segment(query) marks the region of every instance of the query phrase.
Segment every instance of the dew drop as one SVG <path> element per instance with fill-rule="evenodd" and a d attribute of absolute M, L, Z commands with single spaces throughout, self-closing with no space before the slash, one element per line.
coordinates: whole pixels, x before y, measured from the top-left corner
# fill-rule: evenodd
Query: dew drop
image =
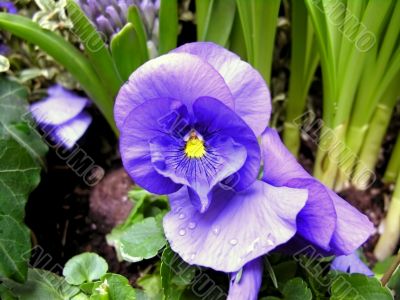
<path fill-rule="evenodd" d="M 193 229 L 198 225 L 194 222 L 190 222 L 188 225 L 189 229 Z"/>
<path fill-rule="evenodd" d="M 196 255 L 196 253 L 192 253 L 189 258 L 189 261 L 193 261 L 195 259 Z"/>
<path fill-rule="evenodd" d="M 220 232 L 220 228 L 218 227 L 214 227 L 213 230 L 212 230 L 215 235 L 218 235 Z"/>
<path fill-rule="evenodd" d="M 181 213 L 181 215 L 180 213 L 178 217 L 180 218 L 178 219 L 184 219 L 185 218 L 185 214 Z"/>
<path fill-rule="evenodd" d="M 186 234 L 186 230 L 182 229 L 179 231 L 179 235 L 181 236 L 184 236 Z"/>
<path fill-rule="evenodd" d="M 271 235 L 273 234 L 268 234 L 266 242 L 266 247 L 270 247 L 275 245 L 275 238 Z"/>
<path fill-rule="evenodd" d="M 234 246 L 238 244 L 238 241 L 236 239 L 232 239 L 228 242 L 233 246 Z"/>

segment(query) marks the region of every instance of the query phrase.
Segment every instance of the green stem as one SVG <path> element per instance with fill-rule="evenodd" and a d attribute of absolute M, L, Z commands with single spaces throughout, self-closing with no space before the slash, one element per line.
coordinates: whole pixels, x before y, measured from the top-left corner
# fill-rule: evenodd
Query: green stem
<path fill-rule="evenodd" d="M 319 144 L 318 143 L 319 148 L 317 153 L 316 162 L 314 168 L 314 176 L 316 177 L 327 186 L 331 188 L 334 187 L 339 164 L 340 165 L 339 160 L 342 152 L 344 148 L 343 138 L 345 133 L 345 126 L 343 125 L 337 127 L 334 129 L 324 126 L 321 132 Z"/>
<path fill-rule="evenodd" d="M 380 262 L 393 254 L 400 239 L 400 176 L 398 176 L 393 196 L 391 200 L 386 218 L 384 222 L 384 232 L 380 237 L 376 246 L 374 250 L 374 254 Z"/>
<path fill-rule="evenodd" d="M 392 114 L 393 108 L 381 105 L 378 105 L 377 109 L 371 121 L 370 126 L 363 145 L 353 176 L 352 181 L 353 185 L 360 189 L 364 189 L 367 188 L 374 174 L 375 167 L 379 157 L 380 149 L 390 122 L 390 115 Z"/>
<path fill-rule="evenodd" d="M 307 14 L 307 10 L 303 1 L 292 1 L 292 16 L 291 29 L 292 41 L 289 90 L 286 105 L 286 115 L 284 127 L 283 139 L 285 144 L 292 153 L 297 157 L 301 140 L 300 131 L 300 127 L 295 125 L 293 121 L 302 114 L 305 108 L 308 91 L 312 81 L 312 77 L 315 72 L 319 60 L 319 56 L 316 52 L 316 43 L 312 26 Z M 305 39 L 308 42 L 304 43 Z"/>
<path fill-rule="evenodd" d="M 385 273 L 381 279 L 381 282 L 383 286 L 386 286 L 389 282 L 397 268 L 399 267 L 400 263 L 400 250 L 395 259 L 389 268 Z"/>
<path fill-rule="evenodd" d="M 386 182 L 394 182 L 399 175 L 400 173 L 400 134 L 399 134 L 389 162 L 385 172 L 383 180 Z"/>

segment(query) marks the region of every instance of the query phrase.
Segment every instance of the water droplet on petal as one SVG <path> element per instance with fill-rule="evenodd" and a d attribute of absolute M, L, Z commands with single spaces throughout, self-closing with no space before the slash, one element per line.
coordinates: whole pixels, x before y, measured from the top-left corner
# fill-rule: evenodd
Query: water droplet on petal
<path fill-rule="evenodd" d="M 231 239 L 229 242 L 230 244 L 234 246 L 238 244 L 238 241 L 235 239 Z"/>
<path fill-rule="evenodd" d="M 193 229 L 198 225 L 194 222 L 190 222 L 188 225 L 189 229 Z"/>
<path fill-rule="evenodd" d="M 181 213 L 182 214 L 179 214 L 178 218 L 180 219 L 184 219 L 185 218 L 185 214 Z"/>
<path fill-rule="evenodd" d="M 266 242 L 266 246 L 265 244 L 266 247 L 270 247 L 275 245 L 275 238 L 271 235 L 273 234 L 268 234 Z"/>
<path fill-rule="evenodd" d="M 246 256 L 250 255 L 253 251 L 257 250 L 260 240 L 260 237 L 257 237 L 248 247 L 246 251 Z"/>
<path fill-rule="evenodd" d="M 213 230 L 212 230 L 215 235 L 218 235 L 220 232 L 220 228 L 218 227 L 214 227 Z"/>
<path fill-rule="evenodd" d="M 182 229 L 179 231 L 179 235 L 181 236 L 184 236 L 186 234 L 186 230 Z"/>
<path fill-rule="evenodd" d="M 193 261 L 195 259 L 196 255 L 196 253 L 192 253 L 189 258 L 189 261 Z"/>

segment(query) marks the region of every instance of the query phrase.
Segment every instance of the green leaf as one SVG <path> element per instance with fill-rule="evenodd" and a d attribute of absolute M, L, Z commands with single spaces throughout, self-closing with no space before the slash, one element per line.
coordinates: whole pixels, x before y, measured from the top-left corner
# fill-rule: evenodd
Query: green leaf
<path fill-rule="evenodd" d="M 162 292 L 161 279 L 159 275 L 157 274 L 147 274 L 138 279 L 137 284 L 141 287 L 143 288 L 145 297 L 146 300 L 158 300 L 162 299 Z"/>
<path fill-rule="evenodd" d="M 7 300 L 17 300 L 17 299 L 13 293 L 12 295 L 12 293 L 4 284 L 0 284 L 0 299 Z"/>
<path fill-rule="evenodd" d="M 128 8 L 127 18 L 128 22 L 132 23 L 136 32 L 138 40 L 138 45 L 140 47 L 136 50 L 140 52 L 140 57 L 144 60 L 142 61 L 147 61 L 149 58 L 149 54 L 148 50 L 147 45 L 146 33 L 144 25 L 138 9 L 136 6 L 132 6 Z"/>
<path fill-rule="evenodd" d="M 100 33 L 92 24 L 85 14 L 81 9 L 76 1 L 72 0 L 67 0 L 66 7 L 73 25 L 73 33 L 79 37 L 87 55 L 103 84 L 109 91 L 112 98 L 114 98 L 119 90 L 123 83 L 117 71 L 107 47 L 104 42 Z"/>
<path fill-rule="evenodd" d="M 202 41 L 206 40 L 206 36 L 208 28 L 210 21 L 214 0 L 196 0 L 195 5 L 196 3 L 196 12 L 197 34 L 197 40 Z"/>
<path fill-rule="evenodd" d="M 29 269 L 27 281 L 23 284 L 16 283 L 6 279 L 4 283 L 18 298 L 20 300 L 68 300 L 79 293 L 79 288 L 70 285 L 61 277 L 53 273 L 44 270 L 36 269 Z"/>
<path fill-rule="evenodd" d="M 108 265 L 106 261 L 101 257 L 95 253 L 83 253 L 71 258 L 66 264 L 63 273 L 67 282 L 74 285 L 79 285 L 85 282 L 92 282 L 93 280 L 100 279 L 104 275 L 105 275 L 108 269 Z"/>
<path fill-rule="evenodd" d="M 161 265 L 160 270 L 161 280 L 163 292 L 165 299 L 179 299 L 186 287 L 190 284 L 193 279 L 195 275 L 196 269 L 192 267 L 186 263 L 175 253 L 168 247 L 163 252 L 161 259 Z"/>
<path fill-rule="evenodd" d="M 285 299 L 292 300 L 311 300 L 312 298 L 312 294 L 306 283 L 300 278 L 294 278 L 289 281 L 286 284 L 282 292 L 285 297 Z"/>
<path fill-rule="evenodd" d="M 346 274 L 340 273 L 333 279 L 333 283 L 331 287 L 331 300 L 351 300 L 360 299 L 383 300 L 389 300 L 393 299 L 393 298 L 388 288 L 382 287 L 381 283 L 375 278 L 368 277 L 364 275 L 358 274 Z"/>
<path fill-rule="evenodd" d="M 21 85 L 0 78 L 0 277 L 8 277 L 21 283 L 26 279 L 27 271 L 27 264 L 31 247 L 29 230 L 24 224 L 25 206 L 29 193 L 39 184 L 41 168 L 40 163 L 44 164 L 42 158 L 47 150 L 46 146 L 42 141 L 36 131 L 24 121 L 27 111 L 26 90 Z"/>
<path fill-rule="evenodd" d="M 252 0 L 252 8 L 253 34 L 252 38 L 253 46 L 253 64 L 255 68 L 259 70 L 265 81 L 269 84 L 270 82 L 272 63 L 273 55 L 273 51 L 275 48 L 275 38 L 280 4 L 281 0 L 271 0 L 267 1 L 261 0 Z"/>
<path fill-rule="evenodd" d="M 136 294 L 135 290 L 129 283 L 128 279 L 121 275 L 108 273 L 101 278 L 101 282 L 96 283 L 93 289 L 92 294 L 90 298 L 92 300 L 106 300 L 104 299 L 111 300 L 136 300 Z"/>
<path fill-rule="evenodd" d="M 53 32 L 42 28 L 37 24 L 28 18 L 14 14 L 0 13 L 0 28 L 9 32 L 37 46 L 66 68 L 79 83 L 91 99 L 99 108 L 104 115 L 110 125 L 114 130 L 117 133 L 113 117 L 113 98 L 109 96 L 105 87 L 101 82 L 92 66 L 84 55 L 60 36 Z"/>
<path fill-rule="evenodd" d="M 168 210 L 168 202 L 166 197 L 164 196 L 150 194 L 150 193 L 140 188 L 136 188 L 128 193 L 129 198 L 134 202 L 134 206 L 124 223 L 114 228 L 111 233 L 107 235 L 107 242 L 116 248 L 117 254 L 120 259 L 124 259 L 124 256 L 121 252 L 121 237 L 135 224 L 142 221 L 144 219 L 150 217 L 154 217 L 159 223 L 163 217 Z"/>
<path fill-rule="evenodd" d="M 380 280 L 385 273 L 393 263 L 395 260 L 396 256 L 391 256 L 382 261 L 379 261 L 377 262 L 372 270 L 374 273 L 376 278 Z"/>
<path fill-rule="evenodd" d="M 178 1 L 174 0 L 161 0 L 159 14 L 159 54 L 163 54 L 175 48 L 177 44 L 178 28 Z"/>
<path fill-rule="evenodd" d="M 228 40 L 231 32 L 235 16 L 236 8 L 236 0 L 219 0 L 207 1 L 201 0 L 196 2 L 196 4 L 200 4 L 201 11 L 200 15 L 203 19 L 200 23 L 203 28 L 201 28 L 197 31 L 201 34 L 198 35 L 198 40 L 203 41 L 210 41 L 221 45 L 222 46 L 226 46 Z M 199 19 L 197 16 L 197 22 L 199 22 Z"/>
<path fill-rule="evenodd" d="M 138 35 L 132 23 L 128 23 L 115 35 L 111 41 L 111 50 L 113 59 L 118 69 L 119 73 L 121 77 L 124 81 L 128 80 L 133 71 L 145 62 L 145 58 L 143 58 L 140 49 L 141 45 L 139 44 L 140 42 Z"/>
<path fill-rule="evenodd" d="M 27 151 L 28 151 L 35 160 L 43 166 L 46 164 L 43 159 L 48 149 L 37 132 L 33 129 L 34 125 L 32 119 L 29 118 L 28 113 L 27 91 L 25 87 L 15 82 L 10 81 L 0 77 L 0 137 L 11 138 L 23 147 Z"/>
<path fill-rule="evenodd" d="M 127 228 L 121 235 L 119 240 L 116 244 L 119 246 L 120 252 L 123 258 L 124 259 L 131 262 L 135 262 L 151 258 L 157 255 L 158 251 L 164 247 L 166 243 L 162 226 L 161 220 L 151 217 L 143 220 Z"/>

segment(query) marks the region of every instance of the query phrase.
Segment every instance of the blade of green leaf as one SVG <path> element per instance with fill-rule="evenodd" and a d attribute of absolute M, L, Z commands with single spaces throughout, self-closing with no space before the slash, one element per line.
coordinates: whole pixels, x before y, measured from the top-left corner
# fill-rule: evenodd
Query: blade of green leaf
<path fill-rule="evenodd" d="M 241 23 L 239 14 L 237 11 L 236 13 L 230 39 L 230 47 L 229 45 L 230 50 L 234 52 L 240 56 L 242 60 L 247 60 L 247 55 L 246 44 L 243 32 L 243 27 Z"/>
<path fill-rule="evenodd" d="M 74 76 L 91 99 L 99 108 L 112 128 L 117 133 L 113 117 L 113 99 L 108 94 L 93 68 L 85 57 L 79 51 L 57 34 L 47 30 L 40 28 L 40 26 L 26 17 L 4 13 L 0 13 L 0 28 L 6 30 L 19 37 L 27 41 L 36 45 L 62 65 Z"/>
<path fill-rule="evenodd" d="M 252 1 L 253 35 L 253 50 L 254 58 L 253 65 L 260 72 L 267 84 L 270 84 L 271 69 L 272 65 L 273 51 L 275 47 L 275 39 L 278 16 L 280 4 L 281 0 L 271 0 L 267 1 L 261 0 L 254 0 Z"/>
<path fill-rule="evenodd" d="M 127 18 L 128 22 L 132 23 L 136 32 L 138 40 L 139 49 L 138 50 L 141 54 L 142 59 L 146 62 L 149 58 L 149 51 L 148 53 L 146 34 L 145 28 L 138 9 L 136 6 L 132 6 L 128 8 Z"/>
<path fill-rule="evenodd" d="M 197 40 L 200 41 L 205 41 L 206 39 L 206 35 L 210 21 L 214 0 L 196 0 L 196 10 Z"/>
<path fill-rule="evenodd" d="M 119 76 L 110 54 L 100 34 L 93 25 L 81 9 L 77 2 L 73 0 L 67 0 L 66 8 L 73 25 L 73 33 L 78 36 L 92 65 L 96 71 L 100 79 L 104 85 L 110 92 L 110 97 L 115 97 L 123 82 Z"/>
<path fill-rule="evenodd" d="M 247 53 L 247 58 L 248 62 L 253 63 L 254 59 L 253 44 L 253 33 L 252 22 L 253 24 L 252 15 L 252 4 L 250 0 L 237 0 L 237 5 L 241 23 L 242 24 L 243 34 L 245 42 Z"/>
<path fill-rule="evenodd" d="M 159 54 L 163 54 L 175 48 L 177 44 L 178 28 L 178 1 L 174 0 L 161 0 L 159 14 Z"/>
<path fill-rule="evenodd" d="M 236 0 L 212 0 L 211 14 L 208 21 L 209 23 L 206 27 L 205 37 L 204 40 L 213 42 L 218 44 L 222 46 L 226 46 L 231 32 L 234 20 L 236 9 Z"/>
<path fill-rule="evenodd" d="M 132 23 L 128 23 L 115 35 L 111 41 L 111 51 L 113 59 L 123 80 L 127 81 L 132 72 L 145 62 L 140 51 L 140 47 L 138 35 Z"/>

